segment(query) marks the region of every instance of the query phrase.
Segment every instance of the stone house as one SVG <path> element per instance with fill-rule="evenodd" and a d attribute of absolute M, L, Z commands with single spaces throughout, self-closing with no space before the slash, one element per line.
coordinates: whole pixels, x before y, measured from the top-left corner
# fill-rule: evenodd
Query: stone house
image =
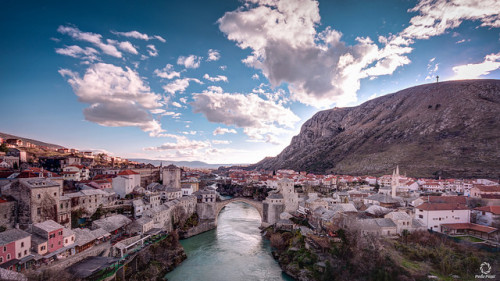
<path fill-rule="evenodd" d="M 4 187 L 3 194 L 13 197 L 18 203 L 18 220 L 21 227 L 27 227 L 28 225 L 45 221 L 49 219 L 58 220 L 59 216 L 59 204 L 61 192 L 59 183 L 53 181 L 49 179 L 39 178 L 27 178 L 11 182 L 9 187 Z"/>
<path fill-rule="evenodd" d="M 476 208 L 472 210 L 472 214 L 475 219 L 475 221 L 477 224 L 489 226 L 496 225 L 495 227 L 499 227 L 497 226 L 500 225 L 500 206 L 496 205 L 498 206 L 485 206 Z"/>

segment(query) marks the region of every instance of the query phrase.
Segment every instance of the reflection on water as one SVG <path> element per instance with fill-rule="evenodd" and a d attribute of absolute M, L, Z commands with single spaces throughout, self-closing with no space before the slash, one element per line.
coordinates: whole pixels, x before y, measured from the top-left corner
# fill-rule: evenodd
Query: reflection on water
<path fill-rule="evenodd" d="M 219 281 L 228 280 L 234 281 L 241 280 L 293 280 L 283 274 L 278 264 L 271 256 L 269 242 L 261 237 L 259 228 L 261 221 L 259 213 L 252 207 L 244 203 L 239 202 L 229 204 L 222 210 L 219 216 L 217 229 L 180 241 L 189 257 L 177 268 L 165 276 L 170 280 L 188 281 L 193 280 L 215 280 Z"/>

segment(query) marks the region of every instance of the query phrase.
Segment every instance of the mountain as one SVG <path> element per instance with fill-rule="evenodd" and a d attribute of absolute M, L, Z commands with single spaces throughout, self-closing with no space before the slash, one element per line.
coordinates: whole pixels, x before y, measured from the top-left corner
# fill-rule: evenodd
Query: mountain
<path fill-rule="evenodd" d="M 151 164 L 155 166 L 159 166 L 162 162 L 164 167 L 168 165 L 173 164 L 180 167 L 199 168 L 204 169 L 216 169 L 222 166 L 234 166 L 234 164 L 211 164 L 199 161 L 178 161 L 162 160 L 140 159 L 129 159 L 129 160 L 138 162 L 140 163 Z"/>
<path fill-rule="evenodd" d="M 482 177 L 495 178 L 500 177 L 500 80 L 462 80 L 427 84 L 413 87 L 368 101 L 356 107 L 336 108 L 318 112 L 301 126 L 301 131 L 279 155 L 261 160 L 249 168 L 271 170 L 284 168 L 310 172 L 361 175 L 377 175 L 388 174 L 398 165 L 403 173 L 415 177 Z"/>
<path fill-rule="evenodd" d="M 20 139 L 24 141 L 26 141 L 39 146 L 53 147 L 56 148 L 63 148 L 62 146 L 54 144 L 42 142 L 42 141 L 35 140 L 27 138 L 21 137 L 16 136 L 0 132 L 0 138 L 3 138 L 4 140 L 13 138 L 16 139 Z"/>

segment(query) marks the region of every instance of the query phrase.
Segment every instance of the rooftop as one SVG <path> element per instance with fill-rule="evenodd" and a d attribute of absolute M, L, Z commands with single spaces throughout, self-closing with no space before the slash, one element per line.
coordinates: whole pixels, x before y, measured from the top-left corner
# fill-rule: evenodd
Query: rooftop
<path fill-rule="evenodd" d="M 34 223 L 34 227 L 36 227 L 45 231 L 48 233 L 65 227 L 52 220 L 48 220 L 43 222 L 35 224 Z"/>
<path fill-rule="evenodd" d="M 0 234 L 0 245 L 3 245 L 16 241 L 32 235 L 24 231 L 17 229 L 11 229 L 5 231 Z"/>
<path fill-rule="evenodd" d="M 472 223 L 454 223 L 450 224 L 441 224 L 441 226 L 450 229 L 460 230 L 461 229 L 468 229 L 480 232 L 487 233 L 492 233 L 498 230 L 497 228 L 480 225 Z"/>
<path fill-rule="evenodd" d="M 428 211 L 432 211 L 451 210 L 467 210 L 469 209 L 466 205 L 453 203 L 429 203 L 425 202 L 427 203 L 423 203 L 416 207 L 418 209 Z"/>
<path fill-rule="evenodd" d="M 500 215 L 500 206 L 483 206 L 485 207 L 480 207 L 473 209 L 476 210 L 481 211 L 488 212 L 492 213 L 496 215 Z"/>

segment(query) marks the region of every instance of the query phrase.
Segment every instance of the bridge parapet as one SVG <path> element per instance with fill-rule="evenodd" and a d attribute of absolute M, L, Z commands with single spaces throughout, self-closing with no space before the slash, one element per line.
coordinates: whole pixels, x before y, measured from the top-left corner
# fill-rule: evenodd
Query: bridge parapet
<path fill-rule="evenodd" d="M 215 220 L 217 223 L 217 218 L 221 210 L 228 204 L 235 202 L 242 202 L 248 204 L 252 206 L 258 211 L 260 216 L 262 220 L 263 218 L 263 206 L 262 201 L 258 201 L 250 199 L 243 197 L 235 197 L 233 198 L 216 202 L 216 205 Z"/>

